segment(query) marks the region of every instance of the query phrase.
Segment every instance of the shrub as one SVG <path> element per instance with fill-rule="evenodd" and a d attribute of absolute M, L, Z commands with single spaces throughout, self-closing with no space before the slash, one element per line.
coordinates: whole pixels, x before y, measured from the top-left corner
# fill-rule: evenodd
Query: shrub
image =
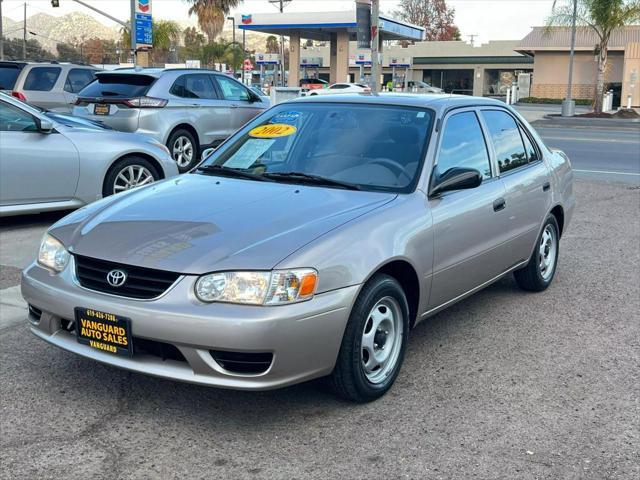
<path fill-rule="evenodd" d="M 518 103 L 541 104 L 561 104 L 563 101 L 563 99 L 552 98 L 532 97 L 527 97 L 519 99 Z M 576 105 L 591 106 L 593 103 L 593 99 L 574 99 Z"/>

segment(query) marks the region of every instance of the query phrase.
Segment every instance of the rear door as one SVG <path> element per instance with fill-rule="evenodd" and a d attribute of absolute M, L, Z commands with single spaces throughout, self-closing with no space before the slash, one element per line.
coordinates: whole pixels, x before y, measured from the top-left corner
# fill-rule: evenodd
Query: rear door
<path fill-rule="evenodd" d="M 475 188 L 446 192 L 429 198 L 428 203 L 433 216 L 434 232 L 434 258 L 432 287 L 429 308 L 434 309 L 447 303 L 494 278 L 510 266 L 505 256 L 505 245 L 508 238 L 508 220 L 503 207 L 505 188 L 493 166 L 484 133 L 476 113 L 473 109 L 454 111 L 445 118 L 443 128 L 440 135 L 434 175 L 443 175 L 450 167 L 474 168 L 484 176 L 481 185 Z"/>
<path fill-rule="evenodd" d="M 94 70 L 87 68 L 71 68 L 67 73 L 64 84 L 63 90 L 66 103 L 68 106 L 68 112 L 71 112 L 80 91 L 95 79 Z"/>
<path fill-rule="evenodd" d="M 548 168 L 542 160 L 541 152 L 532 137 L 516 118 L 504 109 L 487 109 L 482 109 L 481 114 L 490 137 L 497 161 L 499 174 L 506 187 L 506 210 L 508 214 L 510 239 L 507 253 L 511 262 L 514 263 L 528 259 L 545 216 L 551 207 L 551 194 Z"/>
<path fill-rule="evenodd" d="M 217 92 L 211 75 L 207 73 L 188 73 L 176 78 L 169 91 L 172 98 L 168 106 L 171 110 L 178 109 L 179 115 L 174 123 L 189 123 L 197 130 L 199 139 L 201 145 L 216 145 L 226 138 L 231 127 L 231 111 L 227 103 L 220 99 Z"/>
<path fill-rule="evenodd" d="M 62 77 L 62 67 L 54 65 L 48 65 L 44 66 L 33 66 L 27 67 L 22 85 L 17 85 L 17 90 L 21 91 L 26 97 L 27 102 L 47 110 L 65 111 L 67 107 L 64 93 L 62 88 L 64 81 Z"/>
<path fill-rule="evenodd" d="M 244 85 L 232 78 L 222 75 L 212 75 L 217 85 L 219 94 L 221 98 L 230 109 L 230 129 L 228 134 L 229 136 L 250 120 L 265 109 L 265 104 L 261 101 L 255 101 L 254 97 Z"/>
<path fill-rule="evenodd" d="M 0 142 L 2 153 L 0 157 L 0 202 L 3 206 L 68 200 L 75 195 L 79 172 L 79 159 L 77 150 L 70 140 L 60 133 L 38 133 L 35 119 L 29 112 L 8 103 L 0 101 Z"/>

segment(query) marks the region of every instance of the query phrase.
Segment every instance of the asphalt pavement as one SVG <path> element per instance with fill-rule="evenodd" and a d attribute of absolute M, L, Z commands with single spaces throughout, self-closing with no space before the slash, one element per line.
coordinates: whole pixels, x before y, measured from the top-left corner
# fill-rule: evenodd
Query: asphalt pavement
<path fill-rule="evenodd" d="M 545 126 L 548 122 L 538 121 L 533 125 L 549 147 L 563 150 L 569 157 L 578 178 L 640 184 L 640 125 L 631 124 L 626 128 L 596 128 L 592 127 L 584 128 L 577 127 Z"/>
<path fill-rule="evenodd" d="M 253 478 L 385 479 L 389 478 L 628 479 L 640 477 L 640 190 L 634 185 L 580 180 L 576 185 L 578 204 L 575 217 L 562 240 L 559 267 L 554 283 L 545 293 L 533 294 L 520 291 L 509 277 L 417 326 L 411 335 L 407 358 L 397 383 L 389 394 L 372 404 L 354 405 L 336 400 L 318 381 L 272 392 L 254 393 L 227 391 L 162 380 L 107 367 L 59 350 L 35 338 L 28 332 L 16 282 L 18 269 L 32 258 L 43 230 L 60 214 L 4 219 L 0 231 L 2 287 L 0 325 L 0 408 L 2 413 L 0 478 Z"/>

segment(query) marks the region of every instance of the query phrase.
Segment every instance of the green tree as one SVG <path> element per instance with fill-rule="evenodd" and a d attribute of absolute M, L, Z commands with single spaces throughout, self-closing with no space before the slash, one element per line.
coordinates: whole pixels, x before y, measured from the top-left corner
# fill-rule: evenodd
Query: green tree
<path fill-rule="evenodd" d="M 206 65 L 210 66 L 214 66 L 215 63 L 226 63 L 228 56 L 228 44 L 223 42 L 214 42 L 206 45 L 202 48 L 202 60 Z"/>
<path fill-rule="evenodd" d="M 400 0 L 398 9 L 393 14 L 399 18 L 415 25 L 425 28 L 425 36 L 427 41 L 443 41 L 460 40 L 460 32 L 458 28 L 454 23 L 455 12 L 454 8 L 448 6 L 445 0 Z"/>
<path fill-rule="evenodd" d="M 174 21 L 162 20 L 155 20 L 153 23 L 153 60 L 156 62 L 162 62 L 167 60 L 171 47 L 177 45 L 181 36 L 182 32 L 178 24 Z M 121 38 L 122 45 L 130 45 L 130 32 L 129 28 L 122 27 L 120 30 Z"/>
<path fill-rule="evenodd" d="M 75 43 L 57 43 L 56 48 L 57 52 L 59 61 L 70 62 L 82 62 L 82 57 L 80 49 Z"/>
<path fill-rule="evenodd" d="M 576 25 L 590 28 L 596 33 L 598 40 L 595 51 L 598 61 L 597 75 L 595 80 L 596 92 L 595 105 L 594 109 L 596 113 L 602 113 L 603 97 L 605 86 L 605 77 L 608 55 L 608 44 L 612 34 L 618 28 L 640 21 L 640 0 L 577 0 L 577 10 Z M 547 20 L 547 28 L 549 29 L 555 26 L 571 26 L 573 17 L 573 0 L 566 0 L 559 4 L 554 0 L 551 14 Z"/>
<path fill-rule="evenodd" d="M 198 25 L 208 38 L 209 43 L 213 43 L 215 39 L 223 29 L 224 22 L 231 9 L 237 7 L 239 0 L 184 0 L 191 5 L 188 12 L 190 16 L 194 14 L 198 17 Z"/>
<path fill-rule="evenodd" d="M 206 41 L 204 35 L 197 31 L 195 27 L 187 27 L 183 33 L 183 37 L 184 47 L 182 51 L 182 55 L 183 59 L 199 59 L 201 55 L 201 50 Z"/>
<path fill-rule="evenodd" d="M 227 62 L 230 66 L 234 72 L 242 67 L 244 56 L 242 46 L 239 42 L 230 42 L 227 46 Z"/>
<path fill-rule="evenodd" d="M 28 39 L 26 45 L 27 60 L 45 60 L 52 59 L 54 55 L 42 47 L 38 40 L 34 39 Z M 4 52 L 7 59 L 12 60 L 24 60 L 23 55 L 23 48 L 22 39 L 15 38 L 9 39 L 3 36 L 4 44 Z"/>

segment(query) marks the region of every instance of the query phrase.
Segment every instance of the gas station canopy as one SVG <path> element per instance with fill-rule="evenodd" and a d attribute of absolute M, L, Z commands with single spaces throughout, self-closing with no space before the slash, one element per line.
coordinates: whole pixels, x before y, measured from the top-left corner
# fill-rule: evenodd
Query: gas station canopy
<path fill-rule="evenodd" d="M 323 12 L 242 14 L 236 15 L 236 24 L 240 29 L 270 34 L 290 36 L 295 35 L 301 38 L 322 41 L 330 40 L 332 33 L 343 32 L 348 32 L 350 42 L 356 40 L 357 27 L 356 12 L 355 8 L 347 11 Z M 424 29 L 414 25 L 385 16 L 380 15 L 380 36 L 382 40 L 406 40 L 421 41 L 424 37 Z"/>

